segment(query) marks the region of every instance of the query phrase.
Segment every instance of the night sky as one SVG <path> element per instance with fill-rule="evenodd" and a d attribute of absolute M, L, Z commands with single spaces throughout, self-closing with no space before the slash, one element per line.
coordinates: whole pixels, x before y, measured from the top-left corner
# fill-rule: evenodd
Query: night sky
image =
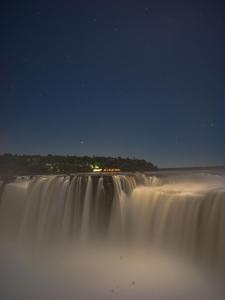
<path fill-rule="evenodd" d="M 7 0 L 0 3 L 0 29 L 1 33 L 0 52 L 0 153 L 54 154 L 103 155 L 144 158 L 161 167 L 165 167 L 225 164 L 225 4 L 221 1 L 178 0 L 130 1 L 115 0 L 61 1 L 13 1 Z"/>

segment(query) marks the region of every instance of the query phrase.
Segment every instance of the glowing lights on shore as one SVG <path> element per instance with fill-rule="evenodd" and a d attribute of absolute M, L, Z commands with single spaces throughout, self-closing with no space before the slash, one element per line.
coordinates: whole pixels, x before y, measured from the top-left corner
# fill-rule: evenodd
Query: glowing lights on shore
<path fill-rule="evenodd" d="M 107 169 L 95 168 L 91 171 L 96 172 L 121 172 L 121 169 L 115 168 Z"/>
<path fill-rule="evenodd" d="M 95 168 L 91 171 L 96 172 L 102 172 L 102 169 L 100 168 Z"/>
<path fill-rule="evenodd" d="M 121 172 L 121 169 L 117 168 L 110 168 L 106 169 L 103 169 L 103 172 Z"/>
<path fill-rule="evenodd" d="M 101 168 L 97 165 L 92 165 L 91 168 L 92 166 L 92 171 L 95 172 L 121 172 L 121 169 L 117 168 Z"/>

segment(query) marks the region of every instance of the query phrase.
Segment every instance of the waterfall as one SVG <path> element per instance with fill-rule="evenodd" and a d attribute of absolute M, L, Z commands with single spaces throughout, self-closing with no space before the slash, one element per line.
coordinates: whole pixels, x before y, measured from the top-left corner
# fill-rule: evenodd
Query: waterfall
<path fill-rule="evenodd" d="M 1 198 L 0 201 L 0 236 L 3 238 L 14 238 L 18 235 L 21 222 L 26 205 L 26 195 L 28 187 L 28 182 L 21 182 L 20 184 L 12 182 L 14 183 L 2 184 Z"/>
<path fill-rule="evenodd" d="M 105 200 L 106 195 L 105 192 L 104 185 L 104 181 L 103 177 L 100 177 L 98 181 L 97 188 L 95 203 L 94 214 L 94 220 L 95 236 L 101 236 L 103 233 L 105 224 L 104 219 L 104 213 L 102 210 Z"/>
<path fill-rule="evenodd" d="M 216 265 L 225 265 L 225 176 L 198 174 L 190 177 L 186 176 L 169 177 L 165 179 L 141 174 L 122 175 L 106 175 L 77 175 L 65 176 L 59 175 L 16 178 L 12 183 L 1 183 L 0 216 L 0 239 L 12 239 L 23 240 L 30 239 L 39 243 L 45 241 L 65 241 L 69 240 L 78 241 L 86 241 L 94 239 L 121 241 L 128 241 L 132 243 L 147 243 L 162 248 L 169 248 L 205 260 L 211 261 Z"/>
<path fill-rule="evenodd" d="M 84 201 L 84 205 L 82 217 L 81 232 L 81 239 L 83 240 L 88 238 L 90 228 L 91 210 L 92 198 L 93 194 L 92 177 L 90 176 L 89 175 L 88 180 L 85 194 Z"/>

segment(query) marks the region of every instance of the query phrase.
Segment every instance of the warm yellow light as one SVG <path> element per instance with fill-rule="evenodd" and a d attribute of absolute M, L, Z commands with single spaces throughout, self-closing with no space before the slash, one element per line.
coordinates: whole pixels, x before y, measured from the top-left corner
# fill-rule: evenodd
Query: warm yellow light
<path fill-rule="evenodd" d="M 103 170 L 99 168 L 95 169 L 97 168 L 93 169 L 93 172 L 101 172 Z"/>
<path fill-rule="evenodd" d="M 122 169 L 117 169 L 116 167 L 115 169 L 113 168 L 111 169 L 103 169 L 104 172 L 120 172 L 121 170 Z"/>

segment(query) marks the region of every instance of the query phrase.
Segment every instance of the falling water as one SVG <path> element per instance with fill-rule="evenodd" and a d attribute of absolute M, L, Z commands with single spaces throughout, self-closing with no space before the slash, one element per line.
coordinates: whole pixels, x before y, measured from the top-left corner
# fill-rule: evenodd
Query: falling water
<path fill-rule="evenodd" d="M 91 176 L 89 176 L 85 193 L 84 202 L 84 206 L 82 215 L 81 234 L 81 238 L 83 239 L 87 239 L 89 234 L 90 227 L 91 211 L 91 204 L 93 192 L 92 180 Z"/>
<path fill-rule="evenodd" d="M 151 175 L 133 174 L 108 175 L 104 174 L 94 175 L 64 175 L 40 176 L 17 178 L 9 183 L 0 182 L 0 243 L 15 241 L 20 244 L 29 241 L 34 245 L 39 245 L 44 243 L 65 244 L 72 242 L 76 245 L 84 245 L 93 242 L 109 245 L 125 245 L 137 247 L 141 245 L 146 249 L 155 249 L 169 253 L 174 253 L 197 260 L 201 263 L 225 272 L 225 175 L 199 174 L 155 177 Z"/>
<path fill-rule="evenodd" d="M 170 246 L 191 254 L 209 258 L 218 264 L 223 263 L 225 258 L 225 240 L 224 236 L 225 220 L 225 185 L 223 176 L 198 176 L 191 180 L 186 178 L 171 179 L 171 182 L 152 176 L 146 176 L 142 174 L 135 175 L 89 176 L 39 176 L 31 178 L 18 178 L 14 181 L 5 185 L 1 195 L 0 226 L 1 237 L 11 237 L 32 238 L 38 241 L 65 238 L 86 240 L 100 235 L 105 238 L 114 240 L 118 239 L 142 242 L 147 241 L 155 245 Z"/>

